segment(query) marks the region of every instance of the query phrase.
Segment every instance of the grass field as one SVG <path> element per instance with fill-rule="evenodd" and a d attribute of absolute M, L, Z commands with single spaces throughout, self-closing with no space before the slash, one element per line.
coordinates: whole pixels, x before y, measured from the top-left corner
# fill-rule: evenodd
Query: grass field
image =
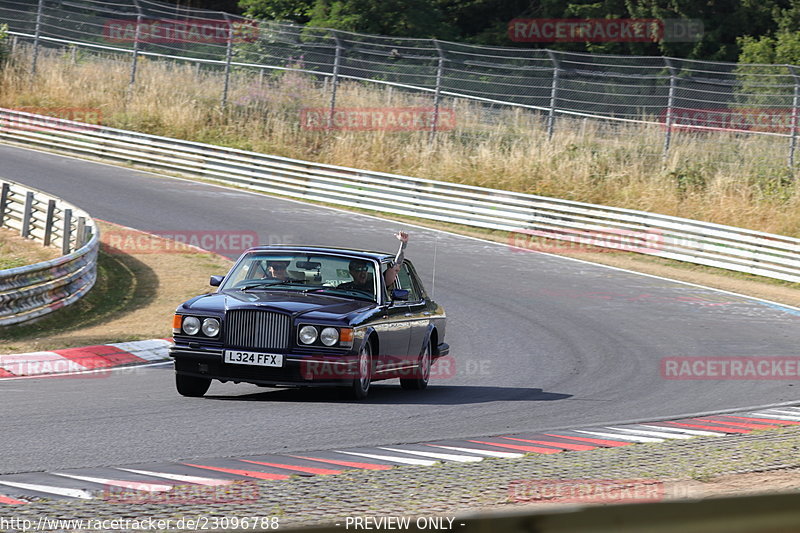
<path fill-rule="evenodd" d="M 674 134 L 669 159 L 662 160 L 663 130 L 657 125 L 624 125 L 612 127 L 587 120 L 560 119 L 555 135 L 549 140 L 540 116 L 523 110 L 494 110 L 489 121 L 486 109 L 464 100 L 447 100 L 444 105 L 455 113 L 456 128 L 438 133 L 432 143 L 427 132 L 349 131 L 312 131 L 301 127 L 299 119 L 301 109 L 328 106 L 330 90 L 309 75 L 287 72 L 259 78 L 241 72 L 233 77 L 228 108 L 220 109 L 221 79 L 220 74 L 171 63 L 141 59 L 136 87 L 128 99 L 129 62 L 88 55 L 54 52 L 40 55 L 39 75 L 33 82 L 29 75 L 29 58 L 23 48 L 0 76 L 0 107 L 54 109 L 69 107 L 100 109 L 104 125 L 328 163 L 663 213 L 800 237 L 800 194 L 798 183 L 786 166 L 787 140 L 764 136 L 738 136 L 732 133 Z M 343 83 L 338 90 L 338 107 L 431 106 L 430 95 L 418 95 L 354 83 Z"/>
<path fill-rule="evenodd" d="M 60 256 L 60 250 L 55 247 L 43 247 L 40 243 L 20 237 L 18 232 L 5 228 L 0 228 L 0 270 L 19 267 L 56 258 Z"/>

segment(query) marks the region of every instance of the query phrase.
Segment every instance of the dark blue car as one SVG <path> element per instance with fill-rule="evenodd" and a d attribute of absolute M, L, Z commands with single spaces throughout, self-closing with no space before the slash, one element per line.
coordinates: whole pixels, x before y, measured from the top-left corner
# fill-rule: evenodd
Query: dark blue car
<path fill-rule="evenodd" d="M 435 359 L 448 354 L 450 347 L 444 342 L 446 318 L 443 308 L 430 299 L 410 262 L 404 261 L 391 285 L 387 288 L 385 273 L 392 263 L 393 256 L 385 253 L 319 247 L 265 246 L 246 250 L 226 276 L 212 276 L 211 285 L 220 287 L 217 292 L 196 297 L 178 306 L 173 324 L 174 345 L 169 352 L 175 361 L 177 391 L 183 396 L 199 397 L 206 393 L 212 380 L 253 383 L 262 386 L 308 386 L 329 385 L 346 387 L 354 398 L 365 399 L 372 381 L 397 378 L 404 389 L 424 389 L 429 382 L 431 365 Z"/>

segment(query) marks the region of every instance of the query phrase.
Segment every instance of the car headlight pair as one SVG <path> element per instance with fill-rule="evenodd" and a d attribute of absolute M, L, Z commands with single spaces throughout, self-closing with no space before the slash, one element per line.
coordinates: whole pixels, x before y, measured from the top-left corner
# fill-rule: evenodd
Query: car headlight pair
<path fill-rule="evenodd" d="M 332 347 L 338 344 L 343 347 L 351 347 L 353 342 L 353 330 L 350 328 L 342 328 L 305 325 L 300 328 L 298 336 L 301 344 L 306 345 L 310 345 L 315 344 L 318 340 L 325 346 Z"/>
<path fill-rule="evenodd" d="M 173 333 L 183 333 L 192 336 L 198 335 L 200 332 L 207 337 L 215 337 L 219 334 L 220 328 L 220 320 L 210 317 L 202 319 L 194 316 L 187 316 L 175 315 L 175 320 L 173 326 Z"/>

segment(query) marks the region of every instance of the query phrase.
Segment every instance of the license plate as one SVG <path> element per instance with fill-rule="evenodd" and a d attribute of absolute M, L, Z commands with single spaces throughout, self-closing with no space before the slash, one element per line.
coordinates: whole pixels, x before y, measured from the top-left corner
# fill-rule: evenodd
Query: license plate
<path fill-rule="evenodd" d="M 225 350 L 224 355 L 224 362 L 228 363 L 274 367 L 283 367 L 283 354 L 274 354 L 254 352 L 234 350 Z"/>

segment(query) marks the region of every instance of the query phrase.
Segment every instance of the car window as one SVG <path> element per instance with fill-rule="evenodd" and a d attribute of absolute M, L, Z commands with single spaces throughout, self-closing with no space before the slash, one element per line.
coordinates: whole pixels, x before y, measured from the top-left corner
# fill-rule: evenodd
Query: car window
<path fill-rule="evenodd" d="M 277 279 L 281 281 L 280 290 L 304 290 L 312 288 L 340 288 L 344 291 L 357 291 L 374 299 L 375 291 L 375 264 L 368 260 L 357 260 L 364 273 L 359 280 L 355 280 L 351 274 L 350 267 L 354 258 L 322 254 L 294 253 L 272 253 L 251 253 L 241 260 L 226 278 L 220 290 L 250 288 L 263 288 L 269 286 L 257 283 L 262 279 L 266 283 L 273 282 Z M 269 265 L 282 264 L 285 268 L 285 274 L 280 279 L 269 274 Z"/>
<path fill-rule="evenodd" d="M 397 279 L 398 288 L 409 290 L 409 296 L 408 301 L 411 302 L 418 301 L 422 299 L 416 284 L 413 282 L 411 273 L 407 264 L 403 264 L 398 274 Z"/>

